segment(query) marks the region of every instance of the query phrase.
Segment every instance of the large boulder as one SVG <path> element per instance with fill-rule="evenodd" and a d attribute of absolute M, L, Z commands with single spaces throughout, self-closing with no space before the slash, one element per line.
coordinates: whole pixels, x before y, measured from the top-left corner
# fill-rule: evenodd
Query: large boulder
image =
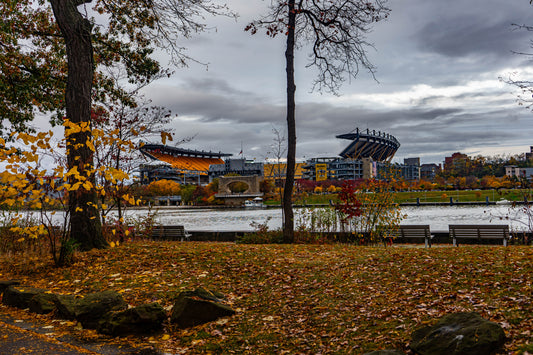
<path fill-rule="evenodd" d="M 20 285 L 20 281 L 16 280 L 1 280 L 0 283 L 0 294 L 3 294 L 6 289 L 10 286 L 15 285 Z"/>
<path fill-rule="evenodd" d="M 43 293 L 47 290 L 27 286 L 19 285 L 11 285 L 5 289 L 3 294 L 2 301 L 3 304 L 23 309 L 29 308 L 29 304 L 31 299 L 36 295 L 40 293 Z"/>
<path fill-rule="evenodd" d="M 100 333 L 116 336 L 134 334 L 147 334 L 159 331 L 163 328 L 163 323 L 167 318 L 166 312 L 160 304 L 156 303 L 151 303 L 128 309 L 121 311 L 110 312 L 99 324 L 98 329 Z"/>
<path fill-rule="evenodd" d="M 176 324 L 181 328 L 185 328 L 194 326 L 213 321 L 222 317 L 235 315 L 235 311 L 228 306 L 224 304 L 220 298 L 212 292 L 200 288 L 193 291 L 185 291 L 180 293 L 175 301 L 171 317 L 171 322 Z"/>
<path fill-rule="evenodd" d="M 127 308 L 127 303 L 125 302 L 120 294 L 114 291 L 104 291 L 86 295 L 85 297 L 79 298 L 72 296 L 58 296 L 56 302 L 56 306 L 58 310 L 58 315 L 67 319 L 75 319 L 79 321 L 84 328 L 96 329 L 98 327 L 98 323 L 106 316 L 108 312 L 122 310 Z"/>
<path fill-rule="evenodd" d="M 32 312 L 40 314 L 46 314 L 51 312 L 56 309 L 55 302 L 56 304 L 57 295 L 52 293 L 47 292 L 43 292 L 37 294 L 31 298 L 28 304 L 29 310 Z"/>
<path fill-rule="evenodd" d="M 425 326 L 414 331 L 412 335 L 412 339 L 409 346 L 416 354 L 425 355 L 487 355 L 497 352 L 503 345 L 505 341 L 505 335 L 501 326 L 496 323 L 484 319 L 478 314 L 473 312 L 471 313 L 457 313 L 448 315 L 442 318 L 434 326 Z"/>
<path fill-rule="evenodd" d="M 76 319 L 76 306 L 77 300 L 76 296 L 72 295 L 57 295 L 55 301 L 55 305 L 57 310 L 57 314 L 60 318 L 72 320 Z"/>

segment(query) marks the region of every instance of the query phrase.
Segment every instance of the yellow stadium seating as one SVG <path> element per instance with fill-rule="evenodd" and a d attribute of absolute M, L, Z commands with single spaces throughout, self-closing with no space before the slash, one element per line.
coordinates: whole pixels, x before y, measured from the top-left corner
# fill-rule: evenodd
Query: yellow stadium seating
<path fill-rule="evenodd" d="M 169 163 L 174 168 L 181 171 L 193 171 L 202 175 L 207 175 L 209 170 L 209 166 L 215 164 L 224 164 L 223 160 L 219 158 L 206 158 L 183 156 L 174 156 L 155 152 L 151 152 L 151 155 L 162 161 Z"/>

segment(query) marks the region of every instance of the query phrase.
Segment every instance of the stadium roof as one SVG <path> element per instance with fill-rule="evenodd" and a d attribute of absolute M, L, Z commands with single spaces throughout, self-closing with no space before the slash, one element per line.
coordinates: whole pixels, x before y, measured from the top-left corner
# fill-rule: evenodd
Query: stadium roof
<path fill-rule="evenodd" d="M 232 156 L 233 154 L 218 152 L 192 150 L 174 147 L 164 145 L 160 144 L 144 144 L 140 149 L 142 153 L 148 153 L 151 151 L 155 151 L 163 153 L 172 155 L 193 157 L 204 158 L 218 158 Z"/>
<path fill-rule="evenodd" d="M 336 138 L 347 139 L 352 141 L 339 155 L 344 158 L 360 159 L 363 158 L 371 158 L 376 161 L 385 161 L 392 158 L 400 146 L 399 141 L 393 136 L 383 132 L 372 130 L 360 131 L 358 128 L 353 132 L 345 134 L 337 135 Z"/>

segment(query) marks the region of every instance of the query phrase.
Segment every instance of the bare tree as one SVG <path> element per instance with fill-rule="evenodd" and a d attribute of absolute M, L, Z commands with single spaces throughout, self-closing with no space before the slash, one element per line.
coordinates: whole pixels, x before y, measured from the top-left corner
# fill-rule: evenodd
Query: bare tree
<path fill-rule="evenodd" d="M 277 183 L 280 182 L 283 187 L 283 177 L 286 176 L 286 164 L 284 169 L 282 165 L 282 160 L 286 155 L 287 150 L 285 132 L 280 131 L 278 128 L 273 126 L 272 131 L 274 135 L 273 142 L 270 146 L 270 152 L 275 160 L 275 165 L 271 171 L 274 181 L 275 187 L 279 187 Z M 283 205 L 283 194 L 280 188 L 280 200 Z"/>
<path fill-rule="evenodd" d="M 310 60 L 307 66 L 317 68 L 318 74 L 313 85 L 313 90 L 337 93 L 346 76 L 355 78 L 362 67 L 374 75 L 375 68 L 367 58 L 366 49 L 373 46 L 364 38 L 371 29 L 372 24 L 386 18 L 390 10 L 384 6 L 385 0 L 364 1 L 360 0 L 277 0 L 272 2 L 269 12 L 262 18 L 249 24 L 245 29 L 255 35 L 259 28 L 264 28 L 268 36 L 274 37 L 279 34 L 287 35 L 285 52 L 286 66 L 287 113 L 287 132 L 288 136 L 287 155 L 287 168 L 283 199 L 283 239 L 287 244 L 294 241 L 294 217 L 292 207 L 292 196 L 294 184 L 296 145 L 295 102 L 294 51 L 306 45 L 310 46 Z"/>
<path fill-rule="evenodd" d="M 527 109 L 533 109 L 533 80 L 522 79 L 518 80 L 514 79 L 511 75 L 506 79 L 500 77 L 500 80 L 508 84 L 515 86 L 521 92 L 517 96 L 518 105 L 522 106 Z M 526 25 L 522 24 L 515 24 L 515 23 L 511 25 L 515 30 L 533 32 L 533 26 Z M 514 54 L 525 56 L 531 60 L 533 60 L 533 52 L 521 52 L 513 51 Z M 530 48 L 533 48 L 533 41 L 530 41 Z M 533 0 L 529 2 L 532 4 Z"/>

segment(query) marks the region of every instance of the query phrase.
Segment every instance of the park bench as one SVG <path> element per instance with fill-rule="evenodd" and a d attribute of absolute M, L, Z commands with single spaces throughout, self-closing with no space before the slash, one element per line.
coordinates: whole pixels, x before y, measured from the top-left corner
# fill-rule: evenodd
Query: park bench
<path fill-rule="evenodd" d="M 457 239 L 463 238 L 464 239 L 503 239 L 503 245 L 507 246 L 510 235 L 509 232 L 509 225 L 449 225 L 449 234 L 452 239 L 454 246 L 457 246 Z"/>
<path fill-rule="evenodd" d="M 152 232 L 152 239 L 171 240 L 179 240 L 183 241 L 188 240 L 192 235 L 185 230 L 184 226 L 180 225 L 168 225 L 166 226 L 155 226 Z"/>
<path fill-rule="evenodd" d="M 392 237 L 399 238 L 424 238 L 425 247 L 431 247 L 431 239 L 432 237 L 430 231 L 430 225 L 400 225 L 398 231 Z"/>

